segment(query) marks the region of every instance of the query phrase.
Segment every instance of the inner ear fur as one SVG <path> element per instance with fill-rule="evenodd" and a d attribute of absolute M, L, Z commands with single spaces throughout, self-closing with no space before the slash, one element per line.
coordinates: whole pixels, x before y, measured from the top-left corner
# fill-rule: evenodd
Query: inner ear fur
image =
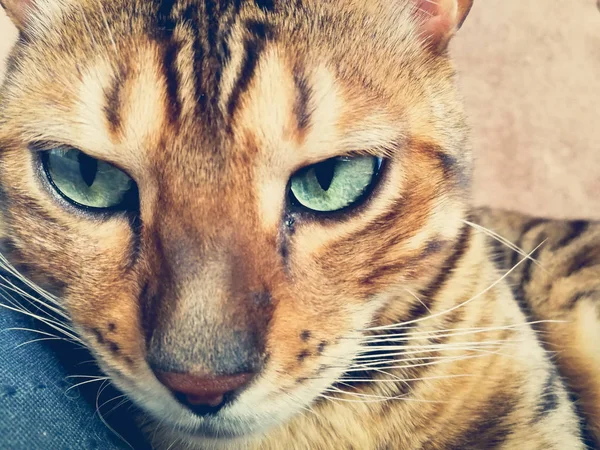
<path fill-rule="evenodd" d="M 460 29 L 472 7 L 474 0 L 413 0 L 415 3 L 415 11 L 419 25 L 419 30 L 424 39 L 426 39 L 431 48 L 437 51 L 441 51 L 445 50 L 454 34 Z"/>
<path fill-rule="evenodd" d="M 35 0 L 0 0 L 0 4 L 6 12 L 11 21 L 16 25 L 19 30 L 23 30 L 26 25 L 31 12 L 34 6 Z"/>

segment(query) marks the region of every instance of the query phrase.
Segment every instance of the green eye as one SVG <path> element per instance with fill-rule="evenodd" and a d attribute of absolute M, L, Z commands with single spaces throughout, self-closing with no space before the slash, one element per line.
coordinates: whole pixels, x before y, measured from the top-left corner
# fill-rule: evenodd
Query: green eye
<path fill-rule="evenodd" d="M 381 164 L 381 159 L 369 156 L 360 156 L 356 157 L 340 157 L 331 159 L 304 169 L 291 178 L 291 191 L 296 201 L 306 208 L 318 212 L 333 212 L 341 210 L 354 204 L 359 201 L 373 184 Z"/>
<path fill-rule="evenodd" d="M 60 195 L 78 206 L 97 209 L 127 209 L 126 205 L 133 196 L 137 197 L 137 189 L 134 181 L 126 174 L 112 165 L 89 156 L 84 153 L 72 148 L 58 148 L 46 151 L 42 155 L 42 160 L 46 175 L 52 185 Z"/>

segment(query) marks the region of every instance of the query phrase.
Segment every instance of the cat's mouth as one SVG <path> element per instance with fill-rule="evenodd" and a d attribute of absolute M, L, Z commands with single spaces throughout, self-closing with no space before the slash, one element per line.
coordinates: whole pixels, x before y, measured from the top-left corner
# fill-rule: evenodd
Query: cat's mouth
<path fill-rule="evenodd" d="M 175 393 L 150 371 L 133 379 L 106 368 L 115 384 L 144 412 L 140 419 L 158 433 L 168 439 L 202 443 L 211 442 L 216 449 L 222 445 L 231 445 L 231 441 L 239 440 L 244 441 L 278 423 L 271 414 L 260 414 L 266 405 L 261 396 L 255 394 L 256 387 L 252 384 L 242 392 L 231 391 L 217 395 L 213 392 L 180 395 Z M 171 380 L 168 384 L 180 383 L 179 388 L 184 387 L 180 380 Z M 230 386 L 222 384 L 217 388 L 227 390 Z M 249 401 L 242 398 L 249 394 L 253 399 Z M 284 412 L 283 416 L 290 416 Z"/>
<path fill-rule="evenodd" d="M 154 371 L 157 379 L 170 390 L 175 399 L 185 408 L 198 417 L 209 417 L 217 415 L 222 409 L 233 403 L 250 384 L 256 374 L 248 372 L 230 376 L 196 376 L 188 374 L 159 372 Z"/>
<path fill-rule="evenodd" d="M 170 425 L 166 428 L 179 439 L 199 442 L 205 444 L 211 441 L 217 449 L 219 443 L 230 443 L 233 441 L 246 441 L 270 426 L 266 423 L 261 423 L 236 417 L 225 410 L 218 411 L 213 414 L 200 416 L 198 421 L 195 421 L 194 425 L 190 426 L 190 424 L 179 426 Z"/>

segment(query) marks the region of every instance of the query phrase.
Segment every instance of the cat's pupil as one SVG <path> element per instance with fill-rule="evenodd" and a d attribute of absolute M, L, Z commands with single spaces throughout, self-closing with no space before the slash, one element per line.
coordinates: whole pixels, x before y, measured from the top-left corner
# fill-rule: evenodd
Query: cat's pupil
<path fill-rule="evenodd" d="M 81 152 L 78 156 L 79 167 L 82 178 L 88 187 L 91 187 L 95 181 L 98 170 L 98 160 L 95 159 Z"/>
<path fill-rule="evenodd" d="M 336 160 L 332 159 L 319 164 L 315 168 L 315 175 L 319 184 L 324 191 L 327 191 L 330 187 L 332 183 L 335 172 Z"/>

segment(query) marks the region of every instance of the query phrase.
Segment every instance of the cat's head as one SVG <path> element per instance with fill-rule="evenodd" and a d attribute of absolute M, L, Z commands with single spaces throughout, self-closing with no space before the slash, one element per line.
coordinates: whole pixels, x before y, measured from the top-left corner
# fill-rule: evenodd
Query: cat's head
<path fill-rule="evenodd" d="M 1 227 L 7 255 L 33 278 L 54 292 L 103 368 L 123 391 L 160 423 L 178 427 L 184 435 L 232 437 L 257 432 L 289 418 L 320 397 L 345 374 L 360 350 L 366 327 L 412 318 L 420 308 L 413 295 L 432 279 L 445 251 L 457 241 L 467 203 L 471 167 L 464 122 L 446 46 L 471 7 L 471 0 L 239 0 L 235 1 L 163 0 L 0 0 L 21 31 L 0 96 L 0 176 L 2 192 Z"/>

